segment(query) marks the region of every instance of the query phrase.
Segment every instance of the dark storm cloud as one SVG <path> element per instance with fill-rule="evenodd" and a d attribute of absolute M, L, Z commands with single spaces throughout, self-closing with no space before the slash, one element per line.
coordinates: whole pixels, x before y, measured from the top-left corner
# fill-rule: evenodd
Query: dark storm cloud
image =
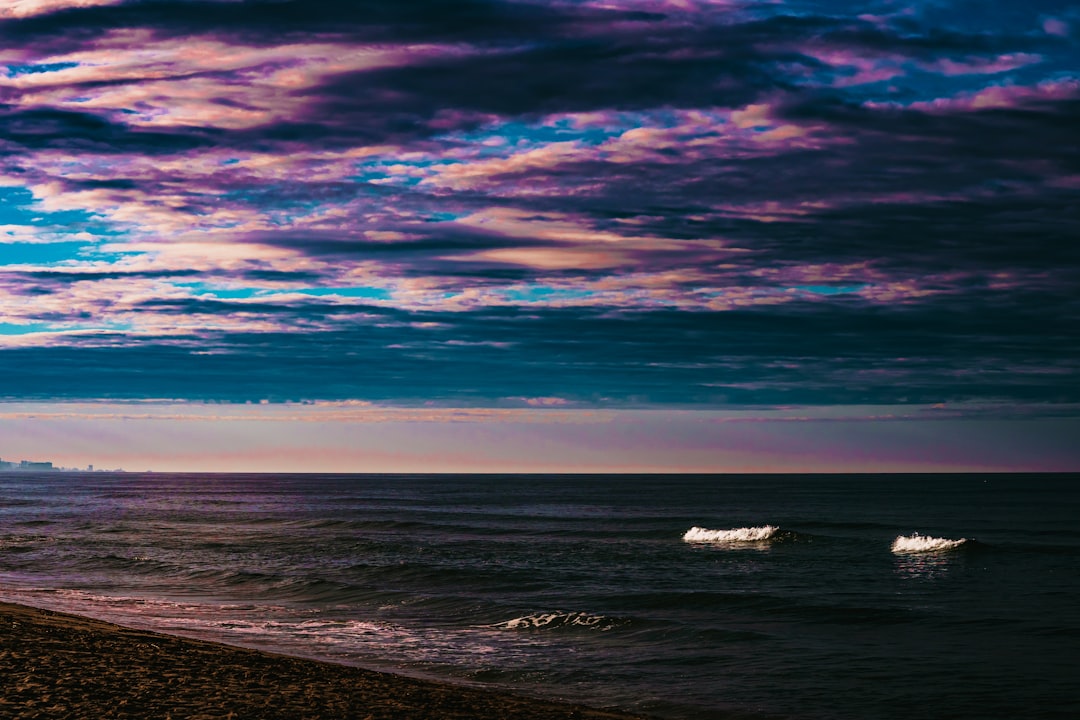
<path fill-rule="evenodd" d="M 244 302 L 243 312 L 267 316 L 287 316 L 292 322 L 310 319 L 320 319 L 339 314 L 371 315 L 380 316 L 395 316 L 400 314 L 392 308 L 354 304 L 347 306 L 335 306 L 317 302 L 307 302 L 301 305 L 274 302 L 270 300 L 249 300 Z M 136 312 L 149 312 L 157 314 L 190 315 L 216 315 L 229 316 L 235 314 L 238 310 L 237 304 L 216 299 L 189 298 L 172 300 L 153 300 L 142 303 L 136 308 Z"/>
<path fill-rule="evenodd" d="M 433 118 L 439 111 L 457 110 L 511 117 L 603 109 L 626 110 L 665 106 L 742 105 L 763 91 L 782 84 L 764 65 L 781 59 L 757 50 L 729 30 L 715 35 L 672 30 L 662 36 L 649 35 L 558 43 L 539 48 L 428 63 L 336 77 L 314 92 L 313 115 L 339 117 L 342 123 L 386 110 L 417 119 Z"/>
<path fill-rule="evenodd" d="M 558 168 L 558 174 L 535 170 L 499 178 L 500 183 L 556 187 L 568 175 L 591 187 L 589 193 L 560 198 L 521 199 L 522 208 L 574 208 L 604 222 L 607 217 L 650 216 L 642 227 L 665 236 L 689 239 L 714 236 L 726 237 L 755 253 L 758 263 L 784 262 L 797 263 L 874 261 L 907 273 L 939 269 L 1003 270 L 1025 268 L 1073 271 L 1080 266 L 1080 216 L 1069 180 L 1080 171 L 1080 141 L 1073 128 L 1080 127 L 1080 102 L 1072 99 L 1034 102 L 1027 106 L 929 113 L 893 108 L 868 109 L 825 99 L 778 105 L 780 119 L 816 126 L 840 142 L 744 157 L 712 156 L 680 163 L 646 162 L 630 167 L 597 162 Z M 712 210 L 771 201 L 783 203 L 818 202 L 830 207 L 803 210 L 781 222 L 764 223 L 739 217 L 734 211 L 705 221 L 688 217 Z M 687 247 L 684 261 L 696 251 Z"/>
<path fill-rule="evenodd" d="M 675 107 L 739 107 L 772 90 L 795 90 L 804 83 L 797 76 L 823 65 L 805 52 L 815 48 L 892 53 L 921 59 L 991 55 L 1004 49 L 1035 49 L 1040 42 L 920 27 L 881 28 L 860 20 L 825 16 L 783 16 L 740 22 L 728 19 L 699 26 L 661 15 L 496 2 L 402 4 L 391 10 L 385 2 L 343 3 L 325 2 L 138 2 L 73 9 L 33 18 L 0 22 L 0 32 L 38 52 L 49 37 L 73 36 L 75 48 L 90 42 L 86 35 L 127 28 L 147 29 L 160 38 L 200 34 L 229 40 L 277 43 L 335 33 L 351 43 L 468 42 L 475 47 L 463 56 L 420 57 L 404 66 L 339 74 L 300 92 L 307 106 L 303 115 L 224 135 L 174 127 L 168 132 L 130 134 L 119 131 L 113 122 L 88 113 L 19 118 L 19 126 L 40 125 L 42 131 L 13 137 L 36 147 L 55 142 L 57 133 L 92 148 L 114 142 L 118 151 L 140 152 L 140 142 L 176 152 L 212 140 L 225 146 L 256 148 L 292 142 L 337 147 L 352 143 L 411 142 L 453 129 L 475 128 L 494 117 L 536 117 L 547 113 Z M 110 85 L 137 85 L 158 76 L 75 82 L 66 87 L 72 92 Z M 204 71 L 169 75 L 169 82 L 229 74 Z M 220 97 L 217 103 L 237 103 L 234 98 Z"/>
<path fill-rule="evenodd" d="M 0 153 L 13 154 L 46 149 L 74 151 L 143 154 L 173 154 L 211 145 L 214 141 L 212 131 L 188 129 L 165 132 L 134 128 L 90 112 L 79 112 L 47 108 L 21 109 L 0 105 Z M 117 180 L 104 180 L 104 184 L 117 187 Z"/>
<path fill-rule="evenodd" d="M 893 310 L 808 306 L 769 312 L 757 310 L 727 313 L 650 312 L 620 319 L 595 311 L 484 311 L 462 316 L 439 313 L 415 314 L 411 319 L 435 329 L 376 321 L 345 331 L 316 334 L 207 335 L 198 339 L 143 343 L 137 347 L 63 347 L 10 350 L 0 355 L 0 396 L 15 397 L 32 388 L 43 397 L 74 394 L 122 398 L 160 395 L 233 400 L 343 399 L 353 397 L 420 402 L 431 397 L 481 404 L 486 398 L 547 395 L 624 404 L 777 404 L 818 403 L 939 402 L 1008 397 L 1016 401 L 1051 402 L 1077 398 L 1077 341 L 1068 326 L 1051 318 L 1030 326 L 1030 312 L 1007 312 L 1003 323 L 978 312 L 931 313 L 925 309 Z M 208 302 L 199 312 L 228 311 Z M 1053 387 L 1044 381 L 1048 371 L 1058 375 Z M 348 352 L 325 353 L 326 342 Z M 1004 344 L 996 337 L 1007 328 L 1011 339 Z"/>
<path fill-rule="evenodd" d="M 309 92 L 308 122 L 270 126 L 257 131 L 256 137 L 275 140 L 307 138 L 314 142 L 348 139 L 366 142 L 406 142 L 453 129 L 472 129 L 495 117 L 538 117 L 549 113 L 648 109 L 660 107 L 740 107 L 769 93 L 786 91 L 800 98 L 806 81 L 798 77 L 813 70 L 831 71 L 810 53 L 816 50 L 893 53 L 915 60 L 992 56 L 1005 49 L 1038 48 L 1044 41 L 922 29 L 906 34 L 856 21 L 826 17 L 780 17 L 757 21 L 700 27 L 657 22 L 631 28 L 600 29 L 593 35 L 569 39 L 549 39 L 541 44 L 455 58 L 434 58 L 400 67 L 338 75 Z"/>
<path fill-rule="evenodd" d="M 66 272 L 61 270 L 50 270 L 8 273 L 9 277 L 14 276 L 23 277 L 41 282 L 49 282 L 57 286 L 63 286 L 73 282 L 90 282 L 102 280 L 131 279 L 179 278 L 200 276 L 201 272 L 193 270 L 172 269 L 168 270 L 123 271 L 119 270 Z"/>
<path fill-rule="evenodd" d="M 460 127 L 474 126 L 492 115 L 516 116 L 578 110 L 721 105 L 736 106 L 750 101 L 765 91 L 794 87 L 787 73 L 817 62 L 799 52 L 804 43 L 820 43 L 822 47 L 893 53 L 923 59 L 1036 48 L 1043 40 L 928 28 L 912 20 L 895 19 L 888 29 L 855 19 L 824 16 L 786 16 L 700 28 L 677 23 L 664 16 L 492 2 L 387 4 L 385 2 L 129 2 L 121 5 L 75 9 L 2 24 L 10 33 L 61 33 L 70 24 L 80 37 L 93 29 L 136 27 L 180 35 L 210 31 L 225 36 L 264 31 L 280 42 L 280 32 L 293 31 L 305 38 L 320 31 L 387 33 L 379 41 L 443 38 L 515 41 L 526 34 L 541 44 L 496 50 L 496 54 L 422 61 L 402 67 L 340 75 L 305 93 L 311 101 L 307 121 L 274 123 L 235 136 L 234 142 L 285 142 L 400 141 L 433 134 L 432 119 L 437 113 L 458 109 Z M 106 143 L 111 125 L 92 115 L 70 115 L 21 119 L 20 127 L 36 124 L 43 129 L 31 135 L 51 138 L 50 123 L 70 137 Z M 619 20 L 640 20 L 627 26 Z M 132 78 L 110 82 L 139 82 Z"/>
<path fill-rule="evenodd" d="M 509 3 L 496 0 L 411 0 L 401 3 L 376 0 L 129 0 L 122 4 L 65 9 L 37 16 L 7 20 L 0 23 L 0 37 L 10 43 L 43 46 L 54 52 L 63 48 L 83 46 L 114 30 L 148 28 L 161 38 L 203 34 L 218 34 L 246 42 L 273 44 L 310 36 L 335 37 L 363 43 L 458 42 L 486 43 L 524 40 L 561 35 L 584 26 L 612 22 L 644 22 L 664 17 L 657 14 L 632 11 L 602 11 L 565 5 L 547 6 L 537 3 Z"/>

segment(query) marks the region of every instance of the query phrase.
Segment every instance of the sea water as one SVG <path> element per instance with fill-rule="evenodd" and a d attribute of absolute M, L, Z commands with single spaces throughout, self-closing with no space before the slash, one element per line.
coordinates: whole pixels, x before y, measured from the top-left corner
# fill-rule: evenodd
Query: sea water
<path fill-rule="evenodd" d="M 93 616 L 135 626 L 385 670 L 681 719 L 728 718 L 971 718 L 1080 718 L 1080 480 L 1078 475 L 606 475 L 236 475 L 0 472 L 0 599 Z"/>

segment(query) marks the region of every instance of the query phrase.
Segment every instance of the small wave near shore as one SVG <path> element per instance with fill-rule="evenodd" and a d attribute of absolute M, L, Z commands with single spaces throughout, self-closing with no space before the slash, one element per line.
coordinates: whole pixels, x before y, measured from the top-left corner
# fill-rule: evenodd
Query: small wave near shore
<path fill-rule="evenodd" d="M 912 554 L 935 553 L 953 550 L 965 545 L 969 542 L 967 538 L 953 539 L 926 536 L 914 533 L 910 535 L 900 535 L 892 542 L 891 551 L 895 554 Z"/>
<path fill-rule="evenodd" d="M 493 628 L 511 630 L 549 630 L 573 628 L 583 628 L 591 630 L 608 631 L 626 623 L 616 618 L 600 615 L 592 615 L 582 612 L 568 612 L 556 611 L 536 613 L 519 617 L 506 621 L 487 626 Z"/>
<path fill-rule="evenodd" d="M 780 531 L 779 527 L 771 525 L 746 527 L 716 530 L 695 526 L 686 531 L 682 538 L 684 542 L 720 545 L 735 545 L 764 542 L 776 538 Z"/>

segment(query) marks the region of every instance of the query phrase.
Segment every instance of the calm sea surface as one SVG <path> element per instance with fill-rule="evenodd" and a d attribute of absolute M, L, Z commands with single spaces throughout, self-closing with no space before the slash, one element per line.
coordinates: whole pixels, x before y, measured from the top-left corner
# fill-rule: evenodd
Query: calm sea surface
<path fill-rule="evenodd" d="M 647 476 L 214 475 L 0 472 L 0 599 L 99 617 L 130 625 L 353 664 L 676 718 L 955 718 L 1079 718 L 1080 704 L 1080 475 Z"/>

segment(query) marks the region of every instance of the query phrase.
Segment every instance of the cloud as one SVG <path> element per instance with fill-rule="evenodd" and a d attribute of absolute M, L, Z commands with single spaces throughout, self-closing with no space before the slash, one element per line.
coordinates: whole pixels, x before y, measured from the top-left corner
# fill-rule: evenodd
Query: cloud
<path fill-rule="evenodd" d="M 1070 25 L 1066 22 L 1058 18 L 1049 17 L 1043 20 L 1042 27 L 1045 32 L 1049 35 L 1064 37 L 1068 37 L 1070 30 Z"/>
<path fill-rule="evenodd" d="M 528 3 L 472 0 L 463 3 L 131 1 L 121 3 L 19 2 L 0 15 L 0 325 L 0 396 L 170 397 L 386 402 L 657 404 L 930 402 L 1002 397 L 1024 402 L 1074 401 L 1077 272 L 1080 81 L 1069 16 L 1036 8 L 993 8 L 969 18 L 937 5 L 863 16 L 828 5 L 685 2 Z"/>
<path fill-rule="evenodd" d="M 123 0 L 8 0 L 8 7 L 0 9 L 0 19 L 11 18 L 23 18 L 70 9 L 119 4 Z"/>

